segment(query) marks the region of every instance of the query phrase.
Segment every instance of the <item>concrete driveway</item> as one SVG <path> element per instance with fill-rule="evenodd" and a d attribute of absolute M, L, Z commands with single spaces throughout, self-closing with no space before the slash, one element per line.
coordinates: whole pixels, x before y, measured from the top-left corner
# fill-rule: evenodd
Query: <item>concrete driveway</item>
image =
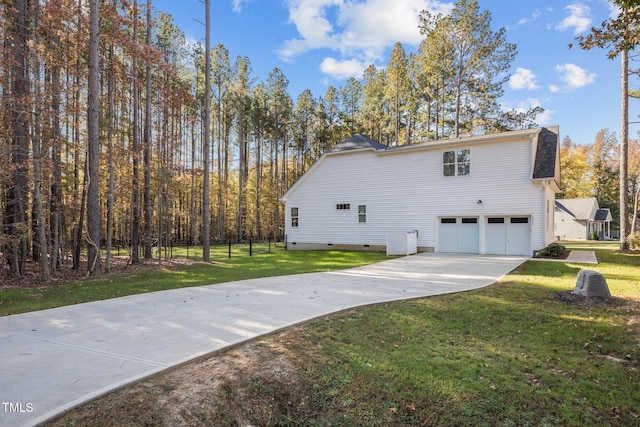
<path fill-rule="evenodd" d="M 0 317 L 0 426 L 36 425 L 64 411 L 119 387 L 204 355 L 270 332 L 323 315 L 356 306 L 470 290 L 490 285 L 522 263 L 527 258 L 474 255 L 420 254 L 347 270 L 259 279 L 144 294 L 17 315 Z"/>

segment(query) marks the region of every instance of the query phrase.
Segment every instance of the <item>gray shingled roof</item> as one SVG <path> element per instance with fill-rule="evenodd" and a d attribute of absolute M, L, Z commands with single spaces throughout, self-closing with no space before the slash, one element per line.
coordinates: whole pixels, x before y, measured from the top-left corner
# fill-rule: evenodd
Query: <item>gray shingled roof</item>
<path fill-rule="evenodd" d="M 534 167 L 533 174 L 533 178 L 551 178 L 555 177 L 556 163 L 556 151 L 558 148 L 558 135 L 546 128 L 542 128 L 539 135 Z"/>
<path fill-rule="evenodd" d="M 556 199 L 556 206 L 568 213 L 578 220 L 594 220 L 591 216 L 594 211 L 594 206 L 598 207 L 597 200 L 594 196 L 590 198 Z"/>
<path fill-rule="evenodd" d="M 557 208 L 561 210 L 574 217 L 576 216 L 566 207 L 558 200 L 555 200 L 555 204 Z"/>
<path fill-rule="evenodd" d="M 385 149 L 386 146 L 378 142 L 364 136 L 360 134 L 355 134 L 343 142 L 338 144 L 329 150 L 328 153 L 332 153 L 360 149 L 370 148 L 376 150 Z"/>
<path fill-rule="evenodd" d="M 603 221 L 603 222 L 608 220 L 610 221 L 609 217 L 610 215 L 610 210 L 605 208 L 606 209 L 598 209 L 597 211 L 594 219 L 597 221 Z"/>

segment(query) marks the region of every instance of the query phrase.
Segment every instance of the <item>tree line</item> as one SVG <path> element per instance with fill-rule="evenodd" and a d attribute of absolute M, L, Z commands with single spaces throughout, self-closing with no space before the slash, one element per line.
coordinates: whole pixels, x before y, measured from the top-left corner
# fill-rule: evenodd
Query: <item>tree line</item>
<path fill-rule="evenodd" d="M 619 138 L 611 130 L 604 128 L 596 134 L 592 143 L 586 144 L 575 144 L 568 135 L 562 140 L 560 157 L 562 176 L 562 193 L 557 196 L 560 198 L 584 198 L 595 197 L 600 207 L 610 209 L 612 216 L 614 228 L 619 228 L 621 208 L 620 201 L 620 147 Z M 628 171 L 627 175 L 628 201 L 629 221 L 630 229 L 627 234 L 631 234 L 639 230 L 638 218 L 640 205 L 640 142 L 636 139 L 628 140 Z"/>
<path fill-rule="evenodd" d="M 517 48 L 506 40 L 504 28 L 493 32 L 489 12 L 480 10 L 475 0 L 459 0 L 450 16 L 421 14 L 422 43 L 416 53 L 407 54 L 401 43 L 396 44 L 386 67 L 369 66 L 360 79 L 350 78 L 340 87 L 331 86 L 319 97 L 306 90 L 293 99 L 288 90 L 289 79 L 275 67 L 264 82 L 254 78 L 250 58 L 239 56 L 233 60 L 223 44 L 210 49 L 186 43 L 186 38 L 169 15 L 153 8 L 152 0 L 140 5 L 137 0 L 6 0 L 0 6 L 0 124 L 0 207 L 1 213 L 0 244 L 3 268 L 14 277 L 25 276 L 29 259 L 39 263 L 46 281 L 65 262 L 79 269 L 84 258 L 91 275 L 110 270 L 113 245 L 128 246 L 132 264 L 153 257 L 153 248 L 182 244 L 277 237 L 283 230 L 283 212 L 278 198 L 327 150 L 355 133 L 362 133 L 388 145 L 417 143 L 473 133 L 489 133 L 534 126 L 538 108 L 526 112 L 502 111 L 498 102 Z"/>

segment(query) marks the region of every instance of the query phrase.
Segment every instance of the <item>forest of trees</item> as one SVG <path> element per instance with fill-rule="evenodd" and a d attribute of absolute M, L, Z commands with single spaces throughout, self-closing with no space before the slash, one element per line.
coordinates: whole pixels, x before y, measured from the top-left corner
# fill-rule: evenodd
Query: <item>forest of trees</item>
<path fill-rule="evenodd" d="M 113 245 L 129 247 L 132 264 L 152 257 L 152 246 L 202 244 L 205 231 L 213 242 L 278 237 L 282 231 L 283 212 L 278 198 L 329 148 L 358 132 L 388 145 L 418 143 L 473 133 L 489 133 L 534 126 L 538 108 L 526 112 L 502 111 L 498 102 L 517 48 L 506 41 L 505 29 L 491 30 L 489 12 L 479 10 L 476 0 L 459 0 L 450 16 L 421 15 L 423 41 L 416 53 L 407 54 L 401 43 L 396 44 L 386 67 L 368 66 L 361 79 L 349 78 L 342 87 L 330 87 L 320 96 L 306 89 L 294 99 L 288 92 L 288 78 L 276 67 L 263 82 L 253 77 L 250 57 L 231 58 L 224 45 L 213 46 L 208 62 L 203 45 L 187 45 L 185 36 L 167 14 L 153 8 L 152 0 L 139 4 L 137 0 L 6 0 L 0 6 L 0 153 L 0 247 L 2 267 L 15 278 L 25 275 L 30 260 L 38 263 L 45 281 L 66 262 L 78 270 L 85 259 L 87 272 L 98 275 L 109 270 Z M 210 64 L 210 73 L 205 76 L 206 62 Z M 210 145 L 204 127 L 210 129 Z"/>

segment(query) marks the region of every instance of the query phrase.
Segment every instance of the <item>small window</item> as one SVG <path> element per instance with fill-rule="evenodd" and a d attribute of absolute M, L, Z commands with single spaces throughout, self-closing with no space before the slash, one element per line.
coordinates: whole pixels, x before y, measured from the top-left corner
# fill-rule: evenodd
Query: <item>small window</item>
<path fill-rule="evenodd" d="M 358 208 L 358 219 L 359 223 L 366 223 L 366 205 L 359 205 Z"/>
<path fill-rule="evenodd" d="M 529 222 L 529 218 L 527 217 L 514 217 L 516 218 L 511 218 L 510 221 L 513 224 L 525 224 Z"/>
<path fill-rule="evenodd" d="M 488 218 L 488 223 L 491 224 L 503 224 L 505 221 L 505 219 L 503 218 Z"/>
<path fill-rule="evenodd" d="M 336 207 L 337 210 L 350 210 L 350 204 L 348 203 L 340 203 L 342 204 L 337 204 Z"/>
<path fill-rule="evenodd" d="M 299 223 L 299 212 L 297 207 L 292 207 L 291 210 L 291 226 L 294 227 L 298 227 Z"/>
<path fill-rule="evenodd" d="M 464 176 L 470 174 L 470 149 L 463 149 L 455 151 L 447 151 L 443 152 L 443 176 Z"/>
<path fill-rule="evenodd" d="M 462 223 L 465 224 L 477 224 L 478 221 L 477 218 L 462 218 Z"/>
<path fill-rule="evenodd" d="M 456 222 L 456 218 L 441 218 L 441 223 L 444 224 L 455 224 Z"/>

